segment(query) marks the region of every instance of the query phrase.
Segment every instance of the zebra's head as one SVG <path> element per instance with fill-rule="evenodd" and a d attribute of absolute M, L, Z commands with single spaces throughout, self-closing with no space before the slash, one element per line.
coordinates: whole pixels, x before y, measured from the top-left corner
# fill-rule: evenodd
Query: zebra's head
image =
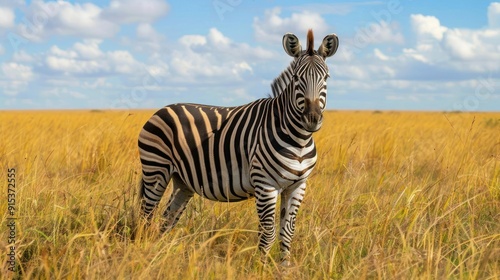
<path fill-rule="evenodd" d="M 309 132 L 314 132 L 320 129 L 322 124 L 323 118 L 322 114 L 326 106 L 327 84 L 327 79 L 329 76 L 329 71 L 325 61 L 327 57 L 334 55 L 337 50 L 339 44 L 338 37 L 334 34 L 327 35 L 324 39 L 318 50 L 314 50 L 314 39 L 312 30 L 309 30 L 307 36 L 307 49 L 303 52 L 299 40 L 294 34 L 288 33 L 283 36 L 283 46 L 286 53 L 294 58 L 291 69 L 293 77 L 294 96 L 293 105 L 301 114 L 301 121 L 304 129 Z"/>

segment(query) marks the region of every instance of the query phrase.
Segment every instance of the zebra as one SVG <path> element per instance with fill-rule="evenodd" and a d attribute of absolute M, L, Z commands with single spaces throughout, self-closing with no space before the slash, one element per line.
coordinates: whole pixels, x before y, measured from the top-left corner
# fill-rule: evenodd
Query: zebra
<path fill-rule="evenodd" d="M 307 34 L 307 49 L 303 51 L 298 38 L 292 33 L 284 34 L 282 41 L 284 51 L 294 59 L 272 84 L 272 95 L 238 107 L 222 107 L 185 103 L 169 105 L 158 110 L 144 125 L 139 136 L 138 143 L 142 168 L 142 178 L 140 190 L 141 212 L 149 225 L 152 212 L 156 208 L 166 189 L 169 181 L 173 180 L 173 189 L 163 216 L 161 231 L 166 232 L 175 226 L 188 203 L 195 193 L 210 200 L 225 202 L 236 202 L 255 197 L 259 226 L 258 248 L 267 256 L 276 238 L 275 221 L 276 209 L 279 195 L 281 200 L 279 235 L 281 264 L 290 265 L 290 248 L 295 229 L 295 220 L 306 189 L 306 180 L 316 164 L 317 154 L 312 134 L 321 128 L 326 104 L 328 69 L 325 60 L 337 51 L 339 40 L 335 34 L 327 35 L 318 49 L 314 51 L 314 34 L 310 29 Z"/>

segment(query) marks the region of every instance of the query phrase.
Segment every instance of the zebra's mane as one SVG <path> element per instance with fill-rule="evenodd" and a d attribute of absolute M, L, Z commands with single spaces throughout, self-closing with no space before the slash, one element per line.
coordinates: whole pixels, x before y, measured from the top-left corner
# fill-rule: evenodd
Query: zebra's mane
<path fill-rule="evenodd" d="M 292 80 L 293 78 L 292 66 L 295 61 L 292 61 L 292 62 L 278 77 L 274 79 L 272 83 L 271 82 L 272 96 L 270 97 L 276 97 L 278 96 L 285 91 L 287 87 Z"/>

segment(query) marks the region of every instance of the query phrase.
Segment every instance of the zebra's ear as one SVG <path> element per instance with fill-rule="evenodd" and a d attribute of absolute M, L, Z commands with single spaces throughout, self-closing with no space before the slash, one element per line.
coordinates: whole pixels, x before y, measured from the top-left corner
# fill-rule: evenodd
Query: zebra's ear
<path fill-rule="evenodd" d="M 290 33 L 286 33 L 283 37 L 282 43 L 284 49 L 287 54 L 293 57 L 297 57 L 299 56 L 302 49 L 299 40 L 294 34 Z"/>
<path fill-rule="evenodd" d="M 339 45 L 339 41 L 337 35 L 335 34 L 330 34 L 325 37 L 321 45 L 318 49 L 318 54 L 325 58 L 329 57 L 335 54 L 337 50 Z"/>

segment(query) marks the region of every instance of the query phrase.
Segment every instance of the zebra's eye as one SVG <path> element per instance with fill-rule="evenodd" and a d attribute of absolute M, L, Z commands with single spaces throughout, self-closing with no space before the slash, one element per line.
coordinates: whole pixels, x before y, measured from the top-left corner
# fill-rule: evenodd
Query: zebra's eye
<path fill-rule="evenodd" d="M 327 73 L 324 78 L 325 80 L 325 81 L 331 76 Z"/>
<path fill-rule="evenodd" d="M 298 79 L 298 75 L 294 74 L 293 77 L 294 81 L 297 82 L 298 82 L 299 78 Z"/>

